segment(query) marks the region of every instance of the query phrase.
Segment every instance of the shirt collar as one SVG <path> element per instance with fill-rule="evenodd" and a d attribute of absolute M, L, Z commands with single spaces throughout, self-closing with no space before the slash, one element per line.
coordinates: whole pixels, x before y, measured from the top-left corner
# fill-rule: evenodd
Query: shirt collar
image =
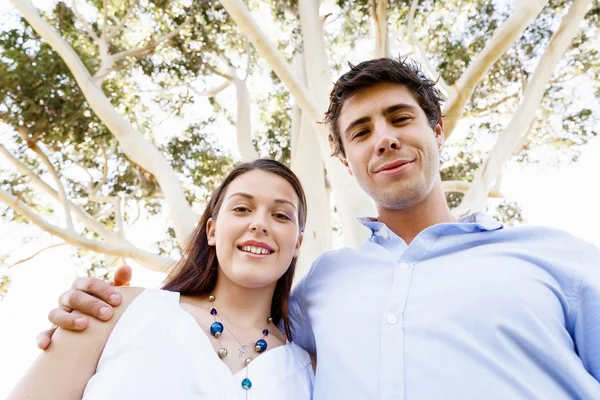
<path fill-rule="evenodd" d="M 466 232 L 487 231 L 491 231 L 504 228 L 502 224 L 490 216 L 484 213 L 478 212 L 467 215 L 461 218 L 456 223 L 442 224 L 447 226 L 454 225 L 462 230 Z M 386 237 L 389 235 L 387 226 L 373 217 L 360 217 L 356 220 L 371 231 L 373 235 Z"/>

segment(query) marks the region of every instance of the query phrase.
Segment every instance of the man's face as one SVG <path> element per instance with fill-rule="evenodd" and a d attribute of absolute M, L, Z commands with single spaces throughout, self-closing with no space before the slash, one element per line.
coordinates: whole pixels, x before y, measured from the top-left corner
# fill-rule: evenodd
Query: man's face
<path fill-rule="evenodd" d="M 360 186 L 377 203 L 378 207 L 393 210 L 397 210 L 409 208 L 425 200 L 430 194 L 435 184 L 440 181 L 439 174 L 439 152 L 444 140 L 442 120 L 433 129 L 429 124 L 426 115 L 411 92 L 404 85 L 389 83 L 381 83 L 358 92 L 344 103 L 338 121 L 338 126 L 347 158 L 343 161 L 351 174 L 355 176 Z"/>

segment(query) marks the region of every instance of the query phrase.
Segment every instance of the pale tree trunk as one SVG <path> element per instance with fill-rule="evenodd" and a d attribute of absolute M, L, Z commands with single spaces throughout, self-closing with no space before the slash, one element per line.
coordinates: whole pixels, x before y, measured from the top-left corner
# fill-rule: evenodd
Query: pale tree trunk
<path fill-rule="evenodd" d="M 527 27 L 537 16 L 549 0 L 528 0 L 526 1 L 516 1 L 514 10 L 510 17 L 498 27 L 482 51 L 474 58 L 458 80 L 452 84 L 453 90 L 444 110 L 444 129 L 446 139 L 450 136 L 463 114 L 465 106 L 472 95 L 477 85 L 493 65 L 520 36 Z"/>
<path fill-rule="evenodd" d="M 317 131 L 317 137 L 330 181 L 334 192 L 335 200 L 340 217 L 345 244 L 351 247 L 358 248 L 368 231 L 355 220 L 357 216 L 374 216 L 374 210 L 373 203 L 359 187 L 354 178 L 349 175 L 339 160 L 335 159 L 330 156 L 331 151 L 326 130 Z M 308 88 L 314 99 L 319 111 L 319 122 L 323 118 L 328 106 L 329 93 L 332 87 L 332 81 L 327 61 L 327 53 L 325 49 L 324 33 L 318 8 L 319 2 L 315 0 L 306 0 L 298 3 L 304 49 L 305 68 Z"/>
<path fill-rule="evenodd" d="M 10 0 L 33 28 L 61 57 L 71 71 L 90 106 L 99 118 L 117 139 L 123 151 L 130 160 L 154 176 L 161 188 L 166 200 L 178 243 L 185 245 L 195 226 L 196 216 L 187 201 L 182 187 L 172 167 L 156 147 L 116 110 L 101 89 L 95 84 L 94 80 L 71 46 L 42 18 L 29 0 Z"/>
<path fill-rule="evenodd" d="M 303 236 L 303 242 L 296 270 L 296 279 L 300 278 L 306 274 L 314 260 L 325 251 L 331 249 L 331 239 L 332 231 L 329 195 L 326 189 L 324 167 L 317 139 L 311 123 L 299 109 L 294 113 L 292 123 L 292 132 L 297 132 L 296 137 L 293 141 L 292 150 L 292 159 L 291 168 L 299 178 L 305 191 L 307 202 L 308 215 Z M 297 58 L 301 60 L 296 65 L 299 78 L 304 82 L 305 78 L 302 62 L 303 57 L 299 54 Z"/>
<path fill-rule="evenodd" d="M 375 54 L 375 58 L 389 57 L 389 47 L 388 24 L 387 14 L 388 0 L 373 0 L 373 4 L 374 12 L 376 39 Z"/>
<path fill-rule="evenodd" d="M 461 216 L 469 213 L 484 210 L 487 196 L 493 183 L 498 179 L 503 166 L 529 131 L 529 127 L 534 122 L 536 111 L 539 107 L 546 88 L 558 62 L 568 48 L 579 29 L 580 24 L 589 9 L 592 0 L 574 0 L 568 12 L 563 19 L 560 26 L 554 34 L 534 73 L 527 84 L 523 100 L 514 116 L 491 151 L 486 161 L 478 170 L 471 185 L 460 206 L 455 209 L 455 214 Z"/>
<path fill-rule="evenodd" d="M 236 90 L 237 106 L 236 125 L 237 145 L 241 158 L 242 162 L 247 162 L 259 158 L 252 142 L 251 127 L 250 99 L 248 89 L 245 80 L 240 79 L 234 73 L 233 78 L 233 82 Z"/>
<path fill-rule="evenodd" d="M 301 157 L 297 157 L 292 169 L 299 178 L 306 193 L 308 214 L 306 226 L 304 231 L 302 248 L 298 262 L 296 277 L 300 278 L 308 271 L 311 265 L 321 253 L 331 249 L 331 239 L 332 231 L 330 202 L 326 189 L 324 167 L 313 128 L 309 120 L 303 115 L 301 123 L 301 133 L 299 137 L 297 150 Z"/>
<path fill-rule="evenodd" d="M 308 80 L 310 85 L 316 85 L 316 79 L 322 83 L 322 87 L 317 87 L 311 95 L 301 81 L 295 77 L 289 65 L 274 45 L 262 31 L 241 0 L 221 0 L 222 4 L 236 24 L 254 45 L 260 56 L 266 60 L 277 75 L 286 86 L 312 125 L 317 137 L 322 155 L 337 203 L 340 214 L 345 243 L 350 246 L 357 247 L 368 232 L 354 218 L 361 215 L 374 215 L 375 210 L 371 201 L 359 187 L 354 179 L 347 174 L 341 163 L 329 157 L 330 152 L 326 129 L 318 122 L 323 119 L 323 115 L 327 108 L 327 93 L 331 85 L 324 49 L 323 32 L 317 7 L 313 0 L 305 2 L 300 2 L 301 10 L 302 30 L 306 30 L 305 25 L 313 26 L 317 31 L 307 31 L 304 41 L 304 48 L 311 53 L 305 53 L 306 58 L 311 60 L 311 64 L 307 69 Z M 311 48 L 311 44 L 319 48 Z M 320 97 L 317 93 L 323 93 Z"/>

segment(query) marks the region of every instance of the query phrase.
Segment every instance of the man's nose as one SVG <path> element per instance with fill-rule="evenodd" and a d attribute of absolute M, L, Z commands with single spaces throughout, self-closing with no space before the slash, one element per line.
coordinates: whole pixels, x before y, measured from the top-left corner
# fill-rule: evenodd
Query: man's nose
<path fill-rule="evenodd" d="M 376 134 L 378 138 L 378 141 L 376 145 L 376 150 L 378 154 L 382 155 L 387 152 L 394 150 L 399 150 L 401 146 L 401 143 L 398 137 L 398 132 L 385 124 L 379 124 L 381 125 L 376 127 L 377 131 Z"/>

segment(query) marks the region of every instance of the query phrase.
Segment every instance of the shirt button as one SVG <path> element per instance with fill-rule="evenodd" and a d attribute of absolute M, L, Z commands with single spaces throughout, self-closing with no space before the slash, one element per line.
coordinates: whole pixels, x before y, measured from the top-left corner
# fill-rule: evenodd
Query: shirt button
<path fill-rule="evenodd" d="M 387 318 L 387 322 L 391 325 L 393 325 L 397 323 L 397 316 L 394 314 L 388 314 Z"/>
<path fill-rule="evenodd" d="M 400 262 L 398 265 L 401 269 L 406 270 L 407 270 L 411 267 L 410 266 L 408 263 L 404 262 Z"/>

